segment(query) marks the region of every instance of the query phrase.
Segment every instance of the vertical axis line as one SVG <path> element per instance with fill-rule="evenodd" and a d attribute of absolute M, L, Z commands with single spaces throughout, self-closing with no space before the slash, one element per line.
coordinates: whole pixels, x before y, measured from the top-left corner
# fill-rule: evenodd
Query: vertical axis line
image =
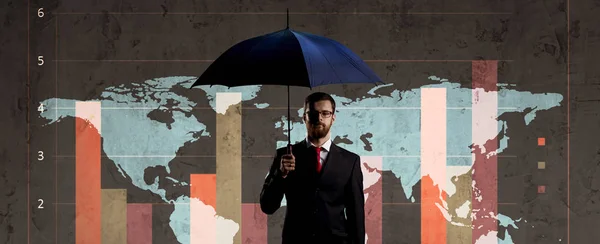
<path fill-rule="evenodd" d="M 570 244 L 570 183 L 570 72 L 570 52 L 571 54 L 570 45 L 570 0 L 567 0 L 567 61 L 567 244 Z"/>
<path fill-rule="evenodd" d="M 55 121 L 59 120 L 58 119 L 58 99 L 57 101 L 58 95 L 58 62 L 55 62 L 55 117 Z M 58 15 L 55 15 L 55 58 L 58 59 Z M 59 202 L 58 201 L 58 188 L 57 183 L 58 179 L 57 174 L 57 165 L 58 157 L 55 157 L 55 201 Z M 58 204 L 55 204 L 55 243 L 58 244 L 58 237 L 57 233 L 58 227 L 57 221 L 58 217 Z M 53 155 L 58 155 L 58 123 L 55 126 L 55 154 Z"/>
<path fill-rule="evenodd" d="M 31 144 L 30 146 L 31 141 L 30 130 L 30 118 L 31 94 L 30 87 L 31 89 L 30 72 L 30 13 L 29 15 L 30 7 L 30 0 L 28 0 L 27 3 L 27 64 L 27 104 L 26 108 L 27 112 L 26 118 L 27 122 L 27 221 L 26 219 L 27 227 L 27 243 L 30 244 L 30 206 L 31 208 L 30 199 L 30 151 Z"/>

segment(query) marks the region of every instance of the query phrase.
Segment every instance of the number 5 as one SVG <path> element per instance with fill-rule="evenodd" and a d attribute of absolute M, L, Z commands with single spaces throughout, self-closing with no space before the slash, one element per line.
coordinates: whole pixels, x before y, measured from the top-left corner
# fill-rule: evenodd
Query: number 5
<path fill-rule="evenodd" d="M 38 56 L 38 66 L 42 66 L 44 63 L 43 56 Z"/>

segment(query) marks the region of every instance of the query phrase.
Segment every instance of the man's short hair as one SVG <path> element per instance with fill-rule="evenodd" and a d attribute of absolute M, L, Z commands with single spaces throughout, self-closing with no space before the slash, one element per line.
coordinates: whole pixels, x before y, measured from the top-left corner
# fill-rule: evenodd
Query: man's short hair
<path fill-rule="evenodd" d="M 336 104 L 333 98 L 333 97 L 326 93 L 322 92 L 314 92 L 306 97 L 304 107 L 305 107 L 305 111 L 308 106 L 317 102 L 327 100 L 331 102 L 333 111 L 331 112 L 335 113 L 336 109 Z"/>

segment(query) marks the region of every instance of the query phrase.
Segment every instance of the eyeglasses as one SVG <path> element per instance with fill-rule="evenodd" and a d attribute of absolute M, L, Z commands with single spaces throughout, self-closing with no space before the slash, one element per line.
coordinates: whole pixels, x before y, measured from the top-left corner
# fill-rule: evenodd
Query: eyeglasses
<path fill-rule="evenodd" d="M 329 111 L 310 111 L 305 113 L 310 116 L 314 116 L 316 117 L 322 114 L 323 118 L 328 118 L 332 116 L 333 114 L 333 112 Z"/>

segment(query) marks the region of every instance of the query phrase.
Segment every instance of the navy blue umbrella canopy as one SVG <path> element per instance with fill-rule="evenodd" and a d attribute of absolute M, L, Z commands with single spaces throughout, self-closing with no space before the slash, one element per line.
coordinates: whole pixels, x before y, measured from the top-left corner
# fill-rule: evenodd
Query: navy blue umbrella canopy
<path fill-rule="evenodd" d="M 295 31 L 288 28 L 282 30 L 243 41 L 233 46 L 215 60 L 193 85 L 211 85 L 215 84 L 229 86 L 258 85 L 284 85 L 310 87 L 333 84 L 356 83 L 372 83 L 381 82 L 380 78 L 371 70 L 363 60 L 343 45 L 331 39 L 313 34 Z"/>
<path fill-rule="evenodd" d="M 361 58 L 339 42 L 322 36 L 291 30 L 288 25 L 286 29 L 245 40 L 231 47 L 215 60 L 195 82 L 192 87 L 203 85 L 223 85 L 229 87 L 251 85 L 288 85 L 288 132 L 290 128 L 289 103 L 289 86 L 314 87 L 333 84 L 370 83 L 376 84 L 382 81 Z"/>

